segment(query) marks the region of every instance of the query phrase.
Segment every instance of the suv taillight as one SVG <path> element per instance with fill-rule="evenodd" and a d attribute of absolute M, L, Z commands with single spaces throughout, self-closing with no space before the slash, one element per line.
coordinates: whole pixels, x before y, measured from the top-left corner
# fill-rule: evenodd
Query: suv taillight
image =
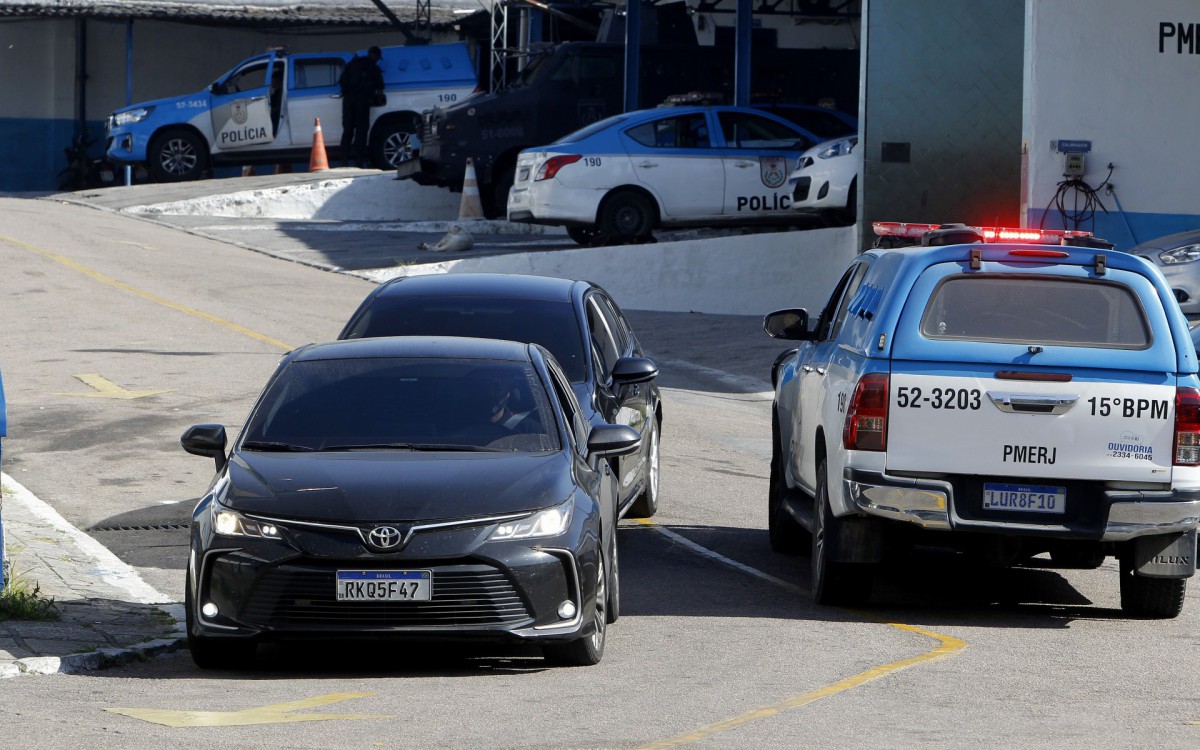
<path fill-rule="evenodd" d="M 1175 405 L 1174 465 L 1200 465 L 1200 389 L 1185 387 L 1177 389 Z"/>
<path fill-rule="evenodd" d="M 889 377 L 886 373 L 873 373 L 864 376 L 859 380 L 848 408 L 843 435 L 843 445 L 847 450 L 886 451 Z"/>
<path fill-rule="evenodd" d="M 582 157 L 579 155 L 559 155 L 550 158 L 542 164 L 535 176 L 535 181 L 553 179 L 559 170 L 565 166 L 579 161 Z"/>

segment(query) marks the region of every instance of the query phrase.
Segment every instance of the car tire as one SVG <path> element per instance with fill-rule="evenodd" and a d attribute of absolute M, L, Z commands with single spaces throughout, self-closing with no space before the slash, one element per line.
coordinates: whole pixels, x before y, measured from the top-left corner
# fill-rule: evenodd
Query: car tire
<path fill-rule="evenodd" d="M 567 228 L 567 234 L 576 243 L 584 247 L 593 247 L 602 246 L 608 242 L 608 238 L 603 233 L 598 226 L 572 226 Z"/>
<path fill-rule="evenodd" d="M 599 214 L 599 223 L 602 233 L 610 237 L 626 242 L 644 242 L 651 234 L 656 222 L 655 210 L 651 201 L 643 195 L 629 190 L 624 190 L 609 195 L 602 204 Z"/>
<path fill-rule="evenodd" d="M 228 670 L 250 667 L 253 663 L 257 647 L 256 643 L 248 640 L 214 639 L 196 635 L 194 631 L 194 605 L 191 576 L 189 570 L 185 585 L 185 620 L 188 648 L 194 663 L 199 669 L 214 670 Z"/>
<path fill-rule="evenodd" d="M 607 571 L 601 554 L 597 564 L 597 580 L 592 613 L 593 623 L 593 632 L 587 635 L 565 643 L 557 644 L 547 644 L 542 647 L 545 661 L 557 666 L 591 666 L 599 663 L 603 657 L 607 624 L 606 604 L 607 598 Z"/>
<path fill-rule="evenodd" d="M 1187 580 L 1182 578 L 1153 578 L 1136 575 L 1131 564 L 1122 561 L 1120 573 L 1120 585 L 1121 607 L 1125 613 L 1134 617 L 1149 619 L 1169 619 L 1177 617 L 1182 611 L 1186 593 Z"/>
<path fill-rule="evenodd" d="M 207 146 L 201 137 L 190 131 L 181 129 L 171 129 L 159 133 L 151 140 L 147 153 L 147 169 L 156 182 L 179 182 L 199 179 L 208 167 L 208 151 Z"/>
<path fill-rule="evenodd" d="M 832 606 L 861 604 L 869 598 L 872 582 L 872 568 L 865 564 L 836 562 L 830 559 L 832 551 L 831 545 L 838 536 L 841 522 L 833 513 L 829 502 L 826 461 L 823 457 L 817 467 L 817 493 L 815 498 L 814 523 L 812 538 L 812 597 L 819 604 Z"/>
<path fill-rule="evenodd" d="M 811 549 L 811 540 L 807 532 L 784 508 L 784 500 L 787 490 L 783 472 L 783 461 L 780 449 L 780 433 L 777 413 L 772 413 L 772 452 L 768 493 L 768 530 L 770 546 L 774 552 L 794 556 L 802 554 L 806 549 Z"/>
<path fill-rule="evenodd" d="M 618 543 L 616 532 L 617 528 L 614 524 L 612 550 L 610 556 L 610 568 L 606 614 L 608 623 L 613 625 L 620 617 L 620 589 Z"/>
<path fill-rule="evenodd" d="M 372 161 L 377 169 L 394 169 L 403 163 L 418 157 L 421 126 L 420 117 L 415 114 L 407 113 L 387 116 L 381 123 L 376 125 L 371 142 L 371 151 Z"/>
<path fill-rule="evenodd" d="M 659 426 L 656 418 L 652 418 L 649 431 L 648 442 L 646 485 L 642 492 L 635 500 L 629 509 L 628 516 L 632 518 L 649 518 L 654 516 L 658 509 L 660 460 Z"/>

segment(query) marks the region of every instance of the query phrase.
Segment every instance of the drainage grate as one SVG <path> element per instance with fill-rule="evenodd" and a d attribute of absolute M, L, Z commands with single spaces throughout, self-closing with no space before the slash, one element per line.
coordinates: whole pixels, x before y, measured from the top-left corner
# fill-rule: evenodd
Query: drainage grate
<path fill-rule="evenodd" d="M 165 531 L 186 530 L 190 528 L 190 524 L 179 524 L 129 525 L 97 526 L 89 528 L 88 531 L 93 532 L 126 531 Z"/>

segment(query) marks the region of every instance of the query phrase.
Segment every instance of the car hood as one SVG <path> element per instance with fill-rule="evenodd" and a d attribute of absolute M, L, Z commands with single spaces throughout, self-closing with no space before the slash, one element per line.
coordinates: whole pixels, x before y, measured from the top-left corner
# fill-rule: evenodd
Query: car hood
<path fill-rule="evenodd" d="M 386 452 L 374 451 L 357 453 L 295 454 L 235 452 L 228 467 L 229 488 L 222 503 L 238 511 L 302 520 L 355 523 L 386 521 L 450 520 L 519 512 L 554 506 L 567 498 L 573 490 L 570 461 L 564 452 L 531 454 Z"/>
<path fill-rule="evenodd" d="M 1135 254 L 1146 254 L 1171 249 L 1188 245 L 1200 243 L 1200 230 L 1192 230 L 1160 237 L 1144 242 L 1132 248 L 1129 252 Z"/>

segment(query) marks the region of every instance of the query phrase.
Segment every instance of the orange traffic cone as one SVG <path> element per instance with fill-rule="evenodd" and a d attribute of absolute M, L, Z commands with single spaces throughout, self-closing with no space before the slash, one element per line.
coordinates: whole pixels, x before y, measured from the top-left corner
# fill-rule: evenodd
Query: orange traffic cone
<path fill-rule="evenodd" d="M 479 220 L 484 218 L 477 178 L 472 158 L 467 158 L 466 163 L 462 195 L 458 217 L 457 221 L 474 220 Z"/>
<path fill-rule="evenodd" d="M 313 142 L 310 159 L 309 172 L 316 172 L 330 169 L 320 122 L 319 118 L 315 118 Z"/>

